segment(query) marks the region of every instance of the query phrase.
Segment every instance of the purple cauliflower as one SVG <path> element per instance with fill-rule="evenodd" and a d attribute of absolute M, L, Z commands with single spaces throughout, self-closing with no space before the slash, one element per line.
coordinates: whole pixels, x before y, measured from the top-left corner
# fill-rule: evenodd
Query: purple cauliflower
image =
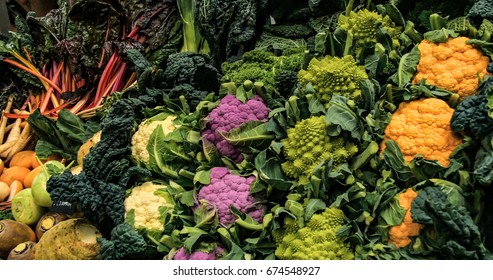
<path fill-rule="evenodd" d="M 243 160 L 243 156 L 239 150 L 225 140 L 220 134 L 220 132 L 229 132 L 231 129 L 236 128 L 249 121 L 267 121 L 269 110 L 261 97 L 254 95 L 251 99 L 244 103 L 239 100 L 233 95 L 227 95 L 222 99 L 217 107 L 210 112 L 206 119 L 207 121 L 205 129 L 201 133 L 204 142 L 208 142 L 214 144 L 221 155 L 230 158 L 236 162 L 240 162 Z"/>
<path fill-rule="evenodd" d="M 233 206 L 241 212 L 250 215 L 256 222 L 261 222 L 264 214 L 266 210 L 266 206 L 260 203 L 259 197 L 250 194 L 250 187 L 256 178 L 254 176 L 244 177 L 232 174 L 226 167 L 215 167 L 211 169 L 210 179 L 210 183 L 199 190 L 198 197 L 199 200 L 204 200 L 215 206 L 220 223 L 225 226 L 228 226 L 235 222 L 236 216 L 230 211 L 230 206 Z"/>
<path fill-rule="evenodd" d="M 204 251 L 200 250 L 198 250 L 190 254 L 185 251 L 184 247 L 181 247 L 173 257 L 173 260 L 215 260 L 222 256 L 225 251 L 222 247 L 217 246 L 213 249 L 208 249 L 210 250 L 208 253 Z"/>

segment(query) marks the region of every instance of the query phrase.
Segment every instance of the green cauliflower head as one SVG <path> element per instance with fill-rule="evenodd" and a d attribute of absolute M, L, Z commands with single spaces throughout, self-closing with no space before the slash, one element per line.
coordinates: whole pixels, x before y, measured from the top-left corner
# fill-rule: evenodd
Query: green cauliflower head
<path fill-rule="evenodd" d="M 362 95 L 359 83 L 362 80 L 369 79 L 364 66 L 358 66 L 352 56 L 348 55 L 341 58 L 337 57 L 326 56 L 321 59 L 313 58 L 309 64 L 307 70 L 300 70 L 298 74 L 299 83 L 304 86 L 310 83 L 313 87 L 315 89 L 317 98 L 327 107 L 333 95 L 338 94 L 356 102 L 362 101 Z"/>
<path fill-rule="evenodd" d="M 353 252 L 348 243 L 345 242 L 343 238 L 337 237 L 336 233 L 340 228 L 344 221 L 344 215 L 343 211 L 337 208 L 326 208 L 323 212 L 314 214 L 303 228 L 299 228 L 293 218 L 289 216 L 285 218 L 283 229 L 274 231 L 273 236 L 277 243 L 277 247 L 275 253 L 276 257 L 283 260 L 353 260 L 355 257 Z"/>
<path fill-rule="evenodd" d="M 289 176 L 297 179 L 301 182 L 307 181 L 309 176 L 322 161 L 333 159 L 334 166 L 337 166 L 348 161 L 354 155 L 358 152 L 358 148 L 354 143 L 347 141 L 342 137 L 329 137 L 326 132 L 327 125 L 324 116 L 315 116 L 302 120 L 297 123 L 294 128 L 288 128 L 288 137 L 282 140 L 286 160 L 281 166 L 283 171 Z"/>

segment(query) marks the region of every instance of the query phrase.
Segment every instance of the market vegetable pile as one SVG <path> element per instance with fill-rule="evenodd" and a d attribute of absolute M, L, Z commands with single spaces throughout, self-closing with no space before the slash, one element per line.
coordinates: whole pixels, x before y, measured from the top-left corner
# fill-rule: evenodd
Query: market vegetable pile
<path fill-rule="evenodd" d="M 0 108 L 0 259 L 86 259 L 243 260 L 380 260 L 493 259 L 493 84 L 493 18 L 488 1 L 387 1 L 329 0 L 311 1 L 245 0 L 87 1 L 59 1 L 59 7 L 42 17 L 32 13 L 16 19 L 16 30 L 0 36 Z"/>

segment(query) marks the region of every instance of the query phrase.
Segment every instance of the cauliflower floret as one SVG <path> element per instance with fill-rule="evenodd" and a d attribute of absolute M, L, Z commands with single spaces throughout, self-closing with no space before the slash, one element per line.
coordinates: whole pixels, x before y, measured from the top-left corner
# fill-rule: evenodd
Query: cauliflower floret
<path fill-rule="evenodd" d="M 269 110 L 260 97 L 256 96 L 244 103 L 242 102 L 233 95 L 228 95 L 222 98 L 218 106 L 210 112 L 206 119 L 207 123 L 205 128 L 201 133 L 202 138 L 207 142 L 214 144 L 221 155 L 231 158 L 237 162 L 241 162 L 243 160 L 243 156 L 240 151 L 228 142 L 221 136 L 220 132 L 229 132 L 231 129 L 236 128 L 249 121 L 267 121 Z"/>
<path fill-rule="evenodd" d="M 167 206 L 173 209 L 174 205 L 171 197 L 160 196 L 155 193 L 157 190 L 167 188 L 167 186 L 158 184 L 151 182 L 146 182 L 133 188 L 131 194 L 125 199 L 124 204 L 126 215 L 127 216 L 132 209 L 134 213 L 134 226 L 137 230 L 143 228 L 149 230 L 164 231 L 164 225 L 161 219 L 161 214 L 158 207 Z"/>
<path fill-rule="evenodd" d="M 186 252 L 184 247 L 181 247 L 176 253 L 173 257 L 173 260 L 215 260 L 221 257 L 225 254 L 225 250 L 221 247 L 218 245 L 212 245 L 211 244 L 212 248 L 206 248 L 203 250 L 197 250 L 193 252 L 189 253 Z"/>
<path fill-rule="evenodd" d="M 405 247 L 411 243 L 410 237 L 419 235 L 419 230 L 424 227 L 422 224 L 414 223 L 412 219 L 411 206 L 413 200 L 419 195 L 412 188 L 408 188 L 405 192 L 398 195 L 399 203 L 406 211 L 402 224 L 395 226 L 390 227 L 389 232 L 389 242 L 396 245 L 398 247 Z"/>
<path fill-rule="evenodd" d="M 230 211 L 230 206 L 233 206 L 242 212 L 251 216 L 256 222 L 261 222 L 266 209 L 265 205 L 261 204 L 256 196 L 250 195 L 250 185 L 254 182 L 255 178 L 254 176 L 244 177 L 237 175 L 231 174 L 227 168 L 221 167 L 215 167 L 211 169 L 210 179 L 211 177 L 210 184 L 201 188 L 198 194 L 198 200 L 204 200 L 215 206 L 219 218 L 219 222 L 225 226 L 228 226 L 235 222 L 236 216 Z"/>
<path fill-rule="evenodd" d="M 140 124 L 136 133 L 132 136 L 131 143 L 132 156 L 138 161 L 146 164 L 149 162 L 150 156 L 148 152 L 147 147 L 151 135 L 158 126 L 162 128 L 164 135 L 166 135 L 174 130 L 178 126 L 173 122 L 176 118 L 176 116 L 168 116 L 167 118 L 161 121 L 157 121 L 151 120 L 145 121 Z"/>
<path fill-rule="evenodd" d="M 451 38 L 446 42 L 436 44 L 425 39 L 418 46 L 421 56 L 415 75 L 412 81 L 415 84 L 419 83 L 424 79 L 429 84 L 457 93 L 463 98 L 476 94 L 479 82 L 479 78 L 484 78 L 485 75 L 490 75 L 487 71 L 487 67 L 490 61 L 489 57 L 485 55 L 478 49 L 472 45 L 465 43 L 470 39 L 466 37 L 458 37 L 456 38 Z"/>
<path fill-rule="evenodd" d="M 380 145 L 382 152 L 387 147 L 385 142 L 389 139 L 395 141 L 401 150 L 405 160 L 409 162 L 417 155 L 421 155 L 428 160 L 437 160 L 443 167 L 448 167 L 450 163 L 449 157 L 452 153 L 462 142 L 462 138 L 455 134 L 452 130 L 450 126 L 451 119 L 454 111 L 445 101 L 435 98 L 426 98 L 422 99 L 401 103 L 398 109 L 394 112 L 388 125 L 385 130 L 384 138 Z"/>

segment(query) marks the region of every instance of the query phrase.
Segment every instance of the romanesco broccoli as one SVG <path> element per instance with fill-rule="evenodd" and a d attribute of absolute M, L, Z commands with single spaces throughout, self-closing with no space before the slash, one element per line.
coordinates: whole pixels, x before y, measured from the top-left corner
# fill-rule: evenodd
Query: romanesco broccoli
<path fill-rule="evenodd" d="M 314 116 L 297 123 L 294 128 L 288 129 L 288 137 L 282 141 L 286 158 L 286 162 L 281 165 L 284 172 L 289 176 L 297 179 L 301 182 L 306 181 L 315 168 L 324 161 L 332 159 L 335 167 L 346 162 L 358 152 L 358 148 L 355 144 L 348 141 L 341 137 L 329 137 L 326 133 L 327 125 L 324 116 Z"/>
<path fill-rule="evenodd" d="M 382 16 L 381 14 L 364 9 L 355 12 L 351 11 L 350 15 L 340 14 L 338 21 L 338 26 L 344 30 L 352 33 L 353 37 L 356 42 L 356 46 L 363 47 L 367 45 L 377 43 L 377 29 L 380 24 L 383 27 L 391 37 L 394 49 L 400 46 L 399 40 L 398 39 L 402 31 L 402 27 L 397 27 L 388 15 Z"/>
<path fill-rule="evenodd" d="M 316 91 L 317 98 L 327 107 L 332 96 L 338 94 L 356 102 L 362 101 L 362 94 L 360 89 L 359 82 L 364 79 L 369 79 L 364 66 L 358 66 L 352 56 L 348 55 L 341 58 L 326 56 L 321 59 L 313 58 L 310 62 L 307 70 L 300 70 L 298 74 L 299 82 L 303 85 L 310 83 Z"/>
<path fill-rule="evenodd" d="M 303 228 L 299 228 L 292 217 L 285 217 L 285 225 L 282 230 L 274 231 L 273 235 L 277 241 L 278 245 L 275 252 L 276 257 L 283 260 L 353 260 L 355 257 L 353 252 L 348 243 L 342 238 L 337 236 L 337 232 L 341 227 L 344 221 L 344 215 L 343 211 L 337 208 L 326 208 L 323 212 L 314 214 Z"/>

